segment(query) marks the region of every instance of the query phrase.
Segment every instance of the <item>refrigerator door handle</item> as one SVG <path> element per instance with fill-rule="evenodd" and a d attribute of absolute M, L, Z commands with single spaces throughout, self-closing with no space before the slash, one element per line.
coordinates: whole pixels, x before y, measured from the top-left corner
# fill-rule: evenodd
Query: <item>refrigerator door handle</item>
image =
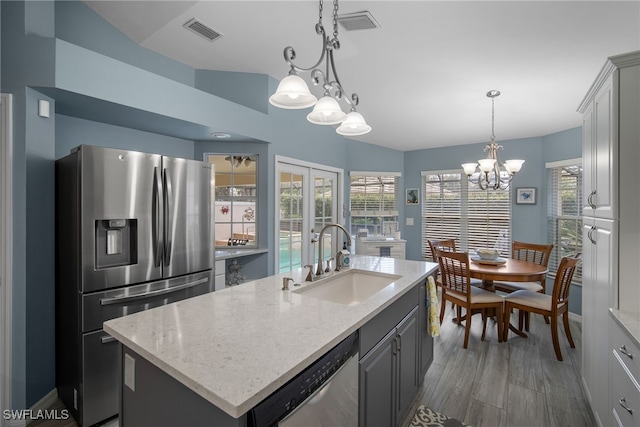
<path fill-rule="evenodd" d="M 170 293 L 181 290 L 193 287 L 207 282 L 209 279 L 205 277 L 195 281 L 186 283 L 181 285 L 143 293 L 134 295 L 129 295 L 113 297 L 101 298 L 100 303 L 101 306 L 116 304 L 148 298 Z"/>
<path fill-rule="evenodd" d="M 165 266 L 170 266 L 172 250 L 172 238 L 173 212 L 173 195 L 171 177 L 168 169 L 164 167 L 164 185 L 165 189 L 164 196 L 165 218 L 165 226 L 164 230 L 165 240 L 165 249 L 164 253 L 165 261 Z"/>
<path fill-rule="evenodd" d="M 160 195 L 162 188 L 162 182 L 157 167 L 154 167 L 154 180 L 152 202 L 152 231 L 153 235 L 152 238 L 154 254 L 154 263 L 155 267 L 160 267 L 161 263 L 161 257 L 163 241 L 162 242 L 161 234 L 160 213 L 162 208 L 160 204 Z"/>

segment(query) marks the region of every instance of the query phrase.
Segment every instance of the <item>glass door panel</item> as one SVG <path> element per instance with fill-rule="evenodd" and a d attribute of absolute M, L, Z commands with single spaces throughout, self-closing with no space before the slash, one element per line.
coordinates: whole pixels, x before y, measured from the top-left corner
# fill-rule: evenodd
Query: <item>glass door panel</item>
<path fill-rule="evenodd" d="M 311 171 L 314 184 L 314 230 L 317 234 L 327 223 L 337 223 L 336 211 L 337 201 L 337 184 L 336 173 L 332 173 L 316 170 Z M 339 230 L 335 228 L 331 228 L 323 235 L 323 249 L 322 260 L 329 260 L 338 250 L 339 239 L 334 238 Z M 317 251 L 318 247 L 314 249 Z"/>
<path fill-rule="evenodd" d="M 306 171 L 282 170 L 279 175 L 279 192 L 278 196 L 279 218 L 279 224 L 278 237 L 279 241 L 278 254 L 278 273 L 283 273 L 295 269 L 301 268 L 306 257 L 306 249 L 304 245 L 303 231 L 305 227 L 305 197 Z M 293 166 L 286 169 L 298 169 Z"/>
<path fill-rule="evenodd" d="M 338 173 L 309 167 L 295 165 L 279 161 L 276 166 L 277 188 L 276 212 L 278 245 L 276 260 L 276 270 L 279 274 L 317 263 L 319 245 L 317 241 L 318 235 L 321 230 L 327 223 L 337 223 L 338 189 Z M 323 237 L 323 267 L 326 267 L 325 261 L 332 257 L 341 246 L 342 239 L 336 239 L 337 228 L 330 228 Z"/>

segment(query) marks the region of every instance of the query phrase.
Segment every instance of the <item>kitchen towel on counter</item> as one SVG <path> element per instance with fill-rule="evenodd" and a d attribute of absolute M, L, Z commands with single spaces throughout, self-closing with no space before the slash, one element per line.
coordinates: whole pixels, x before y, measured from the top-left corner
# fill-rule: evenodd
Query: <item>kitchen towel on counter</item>
<path fill-rule="evenodd" d="M 440 323 L 439 318 L 438 300 L 435 282 L 434 278 L 430 275 L 427 280 L 427 293 L 429 300 L 429 330 L 432 337 L 438 336 L 439 334 Z"/>

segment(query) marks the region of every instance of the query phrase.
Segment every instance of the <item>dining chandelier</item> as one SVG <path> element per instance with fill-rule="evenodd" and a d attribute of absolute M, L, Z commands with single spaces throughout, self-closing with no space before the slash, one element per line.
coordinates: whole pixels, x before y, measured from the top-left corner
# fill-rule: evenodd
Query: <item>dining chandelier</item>
<path fill-rule="evenodd" d="M 287 109 L 302 109 L 314 106 L 313 110 L 306 116 L 309 122 L 320 125 L 341 125 L 336 129 L 337 133 L 346 136 L 356 136 L 368 133 L 371 129 L 361 114 L 356 111 L 359 100 L 357 93 L 353 93 L 349 96 L 345 96 L 344 88 L 337 74 L 334 59 L 333 52 L 340 48 L 340 43 L 338 37 L 338 0 L 333 0 L 333 32 L 332 36 L 326 34 L 322 23 L 323 13 L 323 0 L 319 0 L 319 19 L 315 27 L 316 33 L 322 37 L 323 43 L 320 57 L 314 65 L 308 68 L 300 67 L 292 62 L 297 57 L 293 47 L 287 46 L 284 50 L 284 59 L 290 67 L 289 75 L 281 80 L 275 93 L 269 98 L 269 102 L 276 107 Z M 299 76 L 297 72 L 311 72 L 311 80 L 314 85 L 322 85 L 324 92 L 323 96 L 318 100 L 310 91 L 304 80 Z M 349 106 L 349 113 L 344 113 L 339 104 L 343 98 Z"/>
<path fill-rule="evenodd" d="M 500 163 L 498 155 L 498 150 L 504 147 L 495 142 L 495 134 L 494 130 L 495 114 L 494 101 L 501 93 L 497 90 L 491 90 L 485 95 L 491 99 L 492 105 L 492 124 L 491 139 L 488 145 L 485 146 L 484 151 L 488 153 L 486 159 L 481 159 L 476 163 L 464 163 L 462 166 L 470 182 L 477 184 L 481 190 L 494 189 L 494 190 L 503 189 L 507 189 L 516 173 L 520 171 L 522 164 L 526 161 L 517 159 L 507 160 L 503 163 L 504 171 L 500 168 Z M 481 170 L 477 177 L 477 182 L 474 176 L 477 166 Z"/>

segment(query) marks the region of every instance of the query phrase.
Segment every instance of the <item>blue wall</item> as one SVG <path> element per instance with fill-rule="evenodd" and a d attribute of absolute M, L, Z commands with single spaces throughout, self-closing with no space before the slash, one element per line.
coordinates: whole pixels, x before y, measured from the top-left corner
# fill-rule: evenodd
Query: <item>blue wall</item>
<path fill-rule="evenodd" d="M 81 2 L 13 2 L 0 2 L 1 19 L 2 92 L 14 93 L 14 258 L 12 407 L 18 409 L 30 407 L 55 387 L 53 243 L 54 239 L 53 162 L 80 144 L 102 145 L 200 159 L 207 152 L 259 153 L 259 228 L 264 236 L 274 223 L 275 156 L 280 155 L 343 169 L 345 173 L 344 191 L 348 196 L 349 170 L 402 172 L 401 189 L 421 186 L 420 170 L 459 168 L 461 162 L 482 157 L 484 144 L 403 152 L 353 141 L 337 135 L 334 128 L 312 125 L 305 120 L 307 111 L 281 110 L 266 104 L 266 94 L 274 92 L 278 81 L 266 76 L 195 70 L 138 46 L 95 14 Z M 541 192 L 536 206 L 514 206 L 514 238 L 531 241 L 543 241 L 545 233 L 544 161 L 580 157 L 580 129 L 574 129 L 549 136 L 501 142 L 506 157 L 521 157 L 527 160 L 522 171 L 515 179 L 514 186 L 536 186 Z M 407 239 L 407 254 L 410 259 L 420 259 L 420 207 L 400 204 L 401 225 L 407 216 L 413 217 L 416 225 L 402 227 L 403 237 Z M 231 143 L 206 140 L 209 130 L 225 125 L 247 139 Z M 274 241 L 260 239 L 260 245 L 270 251 L 253 264 L 273 275 Z M 37 102 L 41 98 L 52 103 L 52 118 L 46 119 L 37 116 Z M 205 137 L 186 136 L 190 128 Z M 183 104 L 175 106 L 175 99 L 184 99 Z M 169 136 L 167 129 L 181 130 Z M 140 82 L 140 87 L 133 87 L 131 82 Z"/>
<path fill-rule="evenodd" d="M 55 118 L 55 158 L 58 159 L 69 154 L 71 149 L 83 144 L 153 153 L 182 158 L 193 158 L 194 146 L 194 141 L 176 138 L 98 122 L 57 114 Z"/>

